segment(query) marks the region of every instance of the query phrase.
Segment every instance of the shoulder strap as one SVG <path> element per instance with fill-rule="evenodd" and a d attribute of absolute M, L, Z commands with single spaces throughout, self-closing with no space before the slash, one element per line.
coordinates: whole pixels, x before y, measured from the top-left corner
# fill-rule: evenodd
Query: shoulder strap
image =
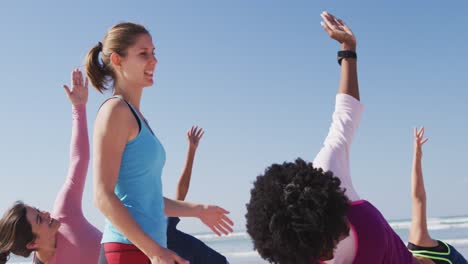
<path fill-rule="evenodd" d="M 133 114 L 137 121 L 139 127 L 139 131 L 141 131 L 141 119 L 136 111 L 131 104 L 124 99 L 121 95 L 117 95 L 110 97 L 105 100 L 101 105 L 98 110 L 99 111 L 105 103 L 112 99 L 116 98 L 121 100 L 121 101 L 125 102 Z"/>

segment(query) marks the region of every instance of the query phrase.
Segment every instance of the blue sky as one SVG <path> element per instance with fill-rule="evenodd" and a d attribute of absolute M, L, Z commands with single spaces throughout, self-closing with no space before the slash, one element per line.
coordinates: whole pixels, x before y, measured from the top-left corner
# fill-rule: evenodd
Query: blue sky
<path fill-rule="evenodd" d="M 141 109 L 166 148 L 167 160 L 163 178 L 165 196 L 174 197 L 176 182 L 184 162 L 187 144 L 184 133 L 193 123 L 202 126 L 206 131 L 197 155 L 188 200 L 218 204 L 230 210 L 238 231 L 244 229 L 245 206 L 253 180 L 271 163 L 295 160 L 296 156 L 312 160 L 319 149 L 329 126 L 340 70 L 335 58 L 339 45 L 328 38 L 320 25 L 320 12 L 326 10 L 346 20 L 358 38 L 359 76 L 362 101 L 367 108 L 352 150 L 352 171 L 355 188 L 361 196 L 373 202 L 388 219 L 408 218 L 410 214 L 410 175 L 412 151 L 412 127 L 425 124 L 430 140 L 424 148 L 424 169 L 429 206 L 428 216 L 467 215 L 468 172 L 464 167 L 468 161 L 468 88 L 468 73 L 465 56 L 468 40 L 468 2 L 464 1 L 344 1 L 216 1 L 200 0 L 196 1 L 11 1 L 3 3 L 0 12 L 2 62 L 0 66 L 2 85 L 0 147 L 2 190 L 0 194 L 0 209 L 5 209 L 18 198 L 49 211 L 67 172 L 70 131 L 70 107 L 61 86 L 69 82 L 69 73 L 75 66 L 81 66 L 88 49 L 99 41 L 111 25 L 125 20 L 144 24 L 152 33 L 158 59 L 155 85 L 145 90 Z M 92 203 L 91 172 L 88 177 L 83 203 L 85 213 L 100 229 L 104 219 Z M 88 111 L 90 134 L 98 107 L 107 96 L 91 90 Z M 182 221 L 182 227 L 189 232 L 208 231 L 198 220 Z"/>

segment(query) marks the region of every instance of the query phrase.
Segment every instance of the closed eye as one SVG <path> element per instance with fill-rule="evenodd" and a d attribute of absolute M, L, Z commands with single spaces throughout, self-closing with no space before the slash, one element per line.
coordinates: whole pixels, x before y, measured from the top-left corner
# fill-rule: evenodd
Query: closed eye
<path fill-rule="evenodd" d="M 42 223 L 42 216 L 41 218 L 39 209 L 36 209 L 37 213 L 36 222 L 38 224 Z"/>
<path fill-rule="evenodd" d="M 155 53 L 154 51 L 150 53 L 148 52 L 149 53 L 143 52 L 139 54 L 143 56 L 153 55 L 154 57 Z"/>

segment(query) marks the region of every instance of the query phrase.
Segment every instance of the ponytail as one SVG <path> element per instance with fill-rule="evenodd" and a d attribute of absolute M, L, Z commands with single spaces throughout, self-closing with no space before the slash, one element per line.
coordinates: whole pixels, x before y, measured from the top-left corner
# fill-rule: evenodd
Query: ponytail
<path fill-rule="evenodd" d="M 102 51 L 102 43 L 100 42 L 90 50 L 87 55 L 85 62 L 85 68 L 87 76 L 93 87 L 94 87 L 101 93 L 109 89 L 108 86 L 109 80 L 114 79 L 114 74 L 113 70 L 108 67 L 104 62 L 101 63 L 99 55 Z"/>

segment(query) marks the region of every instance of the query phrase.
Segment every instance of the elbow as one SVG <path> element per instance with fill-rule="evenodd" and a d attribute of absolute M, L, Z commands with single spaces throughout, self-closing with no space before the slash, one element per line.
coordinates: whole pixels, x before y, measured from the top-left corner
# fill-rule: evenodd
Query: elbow
<path fill-rule="evenodd" d="M 95 207 L 101 211 L 101 207 L 103 203 L 102 198 L 102 197 L 95 192 L 94 191 L 93 199 L 93 203 Z"/>
<path fill-rule="evenodd" d="M 93 199 L 94 206 L 102 212 L 105 210 L 105 205 L 109 204 L 108 203 L 108 194 L 105 193 L 102 189 L 96 188 L 94 192 Z"/>

